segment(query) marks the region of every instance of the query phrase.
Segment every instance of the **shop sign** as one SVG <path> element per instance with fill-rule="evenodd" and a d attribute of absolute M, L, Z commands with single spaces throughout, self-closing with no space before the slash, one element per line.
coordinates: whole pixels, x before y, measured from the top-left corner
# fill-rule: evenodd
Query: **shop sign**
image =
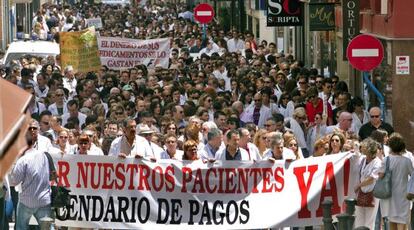
<path fill-rule="evenodd" d="M 310 30 L 311 31 L 325 31 L 334 30 L 335 28 L 335 16 L 334 12 L 335 4 L 333 3 L 312 3 L 308 5 L 310 6 L 309 7 Z"/>
<path fill-rule="evenodd" d="M 267 0 L 267 27 L 282 26 L 303 26 L 304 19 L 303 14 L 303 4 L 298 0 Z"/>

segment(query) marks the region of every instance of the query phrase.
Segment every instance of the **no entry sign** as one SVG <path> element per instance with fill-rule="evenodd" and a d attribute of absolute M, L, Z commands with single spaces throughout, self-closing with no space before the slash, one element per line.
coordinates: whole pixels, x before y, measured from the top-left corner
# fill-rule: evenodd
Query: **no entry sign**
<path fill-rule="evenodd" d="M 350 63 L 355 69 L 362 71 L 369 71 L 373 69 L 379 65 L 382 61 L 384 54 L 383 46 L 379 40 L 373 36 L 367 35 L 361 34 L 363 35 L 359 35 L 352 39 L 347 48 L 347 56 Z"/>
<path fill-rule="evenodd" d="M 214 10 L 212 6 L 206 3 L 201 3 L 194 8 L 194 18 L 199 22 L 205 24 L 210 23 L 214 16 Z"/>

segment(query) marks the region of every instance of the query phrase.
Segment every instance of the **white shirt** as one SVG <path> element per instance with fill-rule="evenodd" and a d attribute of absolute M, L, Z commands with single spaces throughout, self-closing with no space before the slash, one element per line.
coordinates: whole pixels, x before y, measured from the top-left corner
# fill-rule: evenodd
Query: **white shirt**
<path fill-rule="evenodd" d="M 287 159 L 292 160 L 296 160 L 296 156 L 294 152 L 291 149 L 284 147 L 283 148 L 282 156 L 285 161 Z M 263 155 L 263 160 L 268 160 L 269 158 L 273 158 L 273 151 L 270 149 L 267 149 Z"/>
<path fill-rule="evenodd" d="M 36 95 L 38 98 L 42 98 L 47 97 L 47 95 L 49 91 L 49 87 L 46 85 L 45 84 L 45 89 L 42 91 L 40 90 L 38 85 L 36 83 L 36 86 L 34 86 L 34 90 Z"/>
<path fill-rule="evenodd" d="M 39 150 L 43 152 L 48 152 L 49 150 L 52 146 L 52 144 L 49 138 L 43 136 L 39 134 L 38 133 L 37 139 L 38 140 L 34 143 L 32 148 L 35 149 Z"/>
<path fill-rule="evenodd" d="M 59 116 L 60 114 L 58 113 L 58 109 L 56 103 L 52 103 L 54 104 L 49 105 L 48 110 L 53 114 L 51 115 Z M 63 102 L 63 114 L 69 113 L 68 112 L 68 111 L 67 107 L 66 102 Z"/>
<path fill-rule="evenodd" d="M 70 97 L 72 97 L 76 95 L 76 91 L 77 81 L 74 77 L 72 80 L 67 79 L 69 78 L 64 77 L 63 80 L 63 84 L 64 88 L 68 89 Z"/>
<path fill-rule="evenodd" d="M 225 70 L 222 72 L 218 71 L 220 70 L 215 70 L 214 72 L 213 70 L 213 75 L 219 80 L 223 79 L 225 82 L 225 90 L 227 91 L 231 91 L 231 80 L 228 76 L 228 74 L 227 70 Z"/>
<path fill-rule="evenodd" d="M 203 160 L 216 159 L 217 161 L 218 157 L 217 159 L 218 152 L 224 151 L 222 150 L 225 149 L 225 146 L 223 142 L 222 142 L 219 148 L 215 151 L 214 150 L 211 145 L 207 143 L 203 148 L 198 151 L 198 156 Z"/>
<path fill-rule="evenodd" d="M 174 157 L 175 158 L 171 158 L 167 151 L 168 150 L 162 151 L 160 155 L 160 159 L 171 159 L 182 160 L 183 158 L 184 152 L 181 150 L 176 149 L 176 151 Z"/>
<path fill-rule="evenodd" d="M 101 148 L 97 147 L 94 143 L 92 143 L 90 149 L 89 149 L 87 154 L 90 155 L 94 155 L 103 156 L 104 154 Z"/>
<path fill-rule="evenodd" d="M 244 49 L 244 41 L 240 39 L 235 40 L 233 37 L 231 40 L 230 38 L 227 42 L 228 51 L 231 53 L 232 52 L 242 52 Z"/>
<path fill-rule="evenodd" d="M 84 114 L 80 112 L 78 112 L 79 126 L 81 127 L 85 122 L 87 116 Z M 62 126 L 65 126 L 69 117 L 70 117 L 70 114 L 68 113 L 64 113 L 62 117 Z"/>
<path fill-rule="evenodd" d="M 255 144 L 249 142 L 248 144 L 247 142 L 248 154 L 249 154 L 251 159 L 254 160 L 260 160 L 262 159 L 262 155 L 261 157 L 260 152 L 256 145 L 253 145 Z"/>

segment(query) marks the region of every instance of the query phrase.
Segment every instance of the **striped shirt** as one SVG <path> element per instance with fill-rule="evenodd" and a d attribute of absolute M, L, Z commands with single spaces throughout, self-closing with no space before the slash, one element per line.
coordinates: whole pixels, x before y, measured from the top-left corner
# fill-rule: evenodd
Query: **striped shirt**
<path fill-rule="evenodd" d="M 23 156 L 17 160 L 16 164 L 11 173 L 11 185 L 18 185 L 20 182 L 22 187 L 19 197 L 19 202 L 30 208 L 38 208 L 46 206 L 50 204 L 51 196 L 51 191 L 49 181 L 49 166 L 47 158 L 44 152 L 34 149 L 29 149 Z"/>

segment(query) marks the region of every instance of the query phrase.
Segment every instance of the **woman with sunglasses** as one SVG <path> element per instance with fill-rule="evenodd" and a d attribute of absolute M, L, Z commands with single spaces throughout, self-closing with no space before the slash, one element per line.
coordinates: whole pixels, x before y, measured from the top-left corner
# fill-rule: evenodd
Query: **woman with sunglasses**
<path fill-rule="evenodd" d="M 332 154 L 336 154 L 342 152 L 344 144 L 345 144 L 345 138 L 343 134 L 338 132 L 334 132 L 336 133 L 332 134 L 329 140 L 329 148 L 327 154 L 328 155 Z"/>
<path fill-rule="evenodd" d="M 60 157 L 61 157 L 66 154 L 72 154 L 75 150 L 76 147 L 75 146 L 70 144 L 68 140 L 69 140 L 69 131 L 65 129 L 63 129 L 59 132 L 58 133 L 58 137 L 53 146 L 53 147 L 49 149 L 50 154 Z"/>
<path fill-rule="evenodd" d="M 290 116 L 288 108 L 288 104 L 290 101 L 290 97 L 288 93 L 282 93 L 279 100 L 278 101 L 278 107 L 279 111 L 285 118 Z"/>
<path fill-rule="evenodd" d="M 265 153 L 267 149 L 266 144 L 266 137 L 267 131 L 264 129 L 259 129 L 255 134 L 253 140 L 254 145 L 259 149 L 259 153 L 262 158 L 263 158 L 264 154 Z"/>
<path fill-rule="evenodd" d="M 298 146 L 298 143 L 294 135 L 290 134 L 286 135 L 288 136 L 284 136 L 284 143 L 285 147 L 293 151 L 296 157 L 296 159 L 302 159 L 304 158 L 301 150 Z"/>
<path fill-rule="evenodd" d="M 200 160 L 197 153 L 197 142 L 193 140 L 187 140 L 184 144 L 184 153 L 182 159 L 185 160 L 193 161 Z"/>
<path fill-rule="evenodd" d="M 164 147 L 165 151 L 160 154 L 160 158 L 163 159 L 172 159 L 179 160 L 183 159 L 184 152 L 181 150 L 177 149 L 177 137 L 173 134 L 167 134 L 165 137 L 165 145 Z"/>
<path fill-rule="evenodd" d="M 212 121 L 214 120 L 214 112 L 212 108 L 213 106 L 213 102 L 212 97 L 208 94 L 206 93 L 202 95 L 201 96 L 199 99 L 199 106 L 207 110 L 209 115 L 209 120 Z"/>

